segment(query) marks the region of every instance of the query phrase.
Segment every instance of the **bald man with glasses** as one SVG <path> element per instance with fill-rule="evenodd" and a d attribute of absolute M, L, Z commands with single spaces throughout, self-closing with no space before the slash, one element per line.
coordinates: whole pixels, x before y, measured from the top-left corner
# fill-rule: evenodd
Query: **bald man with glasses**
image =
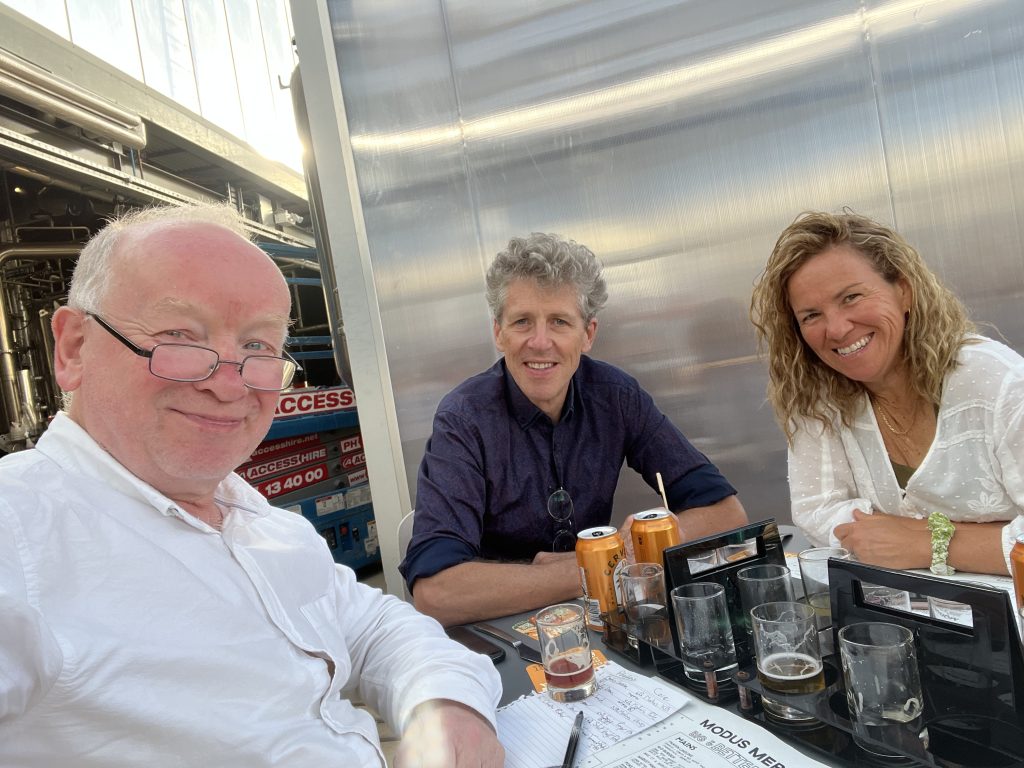
<path fill-rule="evenodd" d="M 303 517 L 275 508 L 233 472 L 268 432 L 281 390 L 289 386 L 298 367 L 284 350 L 291 296 L 279 269 L 244 237 L 244 222 L 227 206 L 149 209 L 110 223 L 81 251 L 67 305 L 54 312 L 55 372 L 68 401 L 34 448 L 0 459 L 0 764 L 91 766 L 384 766 L 375 721 L 348 701 L 355 692 L 404 736 L 396 757 L 398 766 L 502 766 L 503 754 L 492 725 L 501 684 L 489 660 L 447 639 L 438 625 L 407 604 L 357 582 L 351 570 L 335 564 L 323 540 Z"/>

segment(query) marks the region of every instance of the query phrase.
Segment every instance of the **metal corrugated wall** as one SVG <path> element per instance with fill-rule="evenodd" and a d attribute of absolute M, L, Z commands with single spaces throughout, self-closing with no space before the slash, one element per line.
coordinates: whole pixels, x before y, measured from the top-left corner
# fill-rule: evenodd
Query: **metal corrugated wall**
<path fill-rule="evenodd" d="M 747 317 L 750 289 L 779 232 L 803 209 L 848 207 L 896 225 L 973 308 L 976 318 L 995 322 L 1015 348 L 1024 349 L 1022 225 L 1016 206 L 1024 197 L 1024 11 L 1019 0 L 790 0 L 592 1 L 352 0 L 328 3 L 366 242 L 376 295 L 407 480 L 411 490 L 436 403 L 448 389 L 496 359 L 482 288 L 485 266 L 512 234 L 556 231 L 588 245 L 604 260 L 611 295 L 593 354 L 635 374 L 677 424 L 720 465 L 737 487 L 752 517 L 789 518 L 784 441 L 764 400 L 765 376 Z M 649 507 L 655 496 L 632 477 L 620 486 L 618 513 Z"/>

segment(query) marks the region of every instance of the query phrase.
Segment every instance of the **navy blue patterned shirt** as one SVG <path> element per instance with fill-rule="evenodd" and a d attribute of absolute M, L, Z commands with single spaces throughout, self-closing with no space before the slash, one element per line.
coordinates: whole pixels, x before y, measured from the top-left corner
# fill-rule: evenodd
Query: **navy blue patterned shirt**
<path fill-rule="evenodd" d="M 619 474 L 624 460 L 656 490 L 656 472 L 661 473 L 673 511 L 710 505 L 736 493 L 714 465 L 683 436 L 633 378 L 614 366 L 583 356 L 572 378 L 560 421 L 556 425 L 522 393 L 501 359 L 488 370 L 466 380 L 440 401 L 418 477 L 413 536 L 400 569 L 408 584 L 469 560 L 530 561 L 538 551 L 549 550 L 560 525 L 547 513 L 547 498 L 559 487 L 566 489 L 574 502 L 573 530 L 609 524 Z M 661 506 L 655 495 L 650 506 Z"/>

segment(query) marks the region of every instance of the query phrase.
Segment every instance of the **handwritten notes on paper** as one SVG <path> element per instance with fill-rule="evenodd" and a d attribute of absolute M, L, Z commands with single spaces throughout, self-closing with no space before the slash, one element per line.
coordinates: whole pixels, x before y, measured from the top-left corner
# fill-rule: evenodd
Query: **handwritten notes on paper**
<path fill-rule="evenodd" d="M 694 699 L 681 690 L 661 681 L 631 672 L 612 661 L 597 671 L 598 691 L 583 701 L 571 703 L 556 703 L 545 694 L 536 694 L 514 701 L 498 712 L 497 721 L 499 738 L 506 750 L 506 768 L 533 768 L 561 764 L 576 713 L 583 709 L 585 716 L 576 761 L 581 766 L 589 756 L 631 737 L 668 717 Z"/>
<path fill-rule="evenodd" d="M 543 693 L 520 698 L 497 712 L 498 735 L 506 751 L 506 768 L 540 768 L 561 764 L 575 715 L 581 709 L 586 713 L 575 765 L 584 768 L 824 768 L 824 764 L 791 747 L 765 728 L 728 710 L 707 703 L 670 684 L 631 672 L 611 661 L 597 673 L 599 687 L 597 693 L 579 703 L 556 703 Z"/>

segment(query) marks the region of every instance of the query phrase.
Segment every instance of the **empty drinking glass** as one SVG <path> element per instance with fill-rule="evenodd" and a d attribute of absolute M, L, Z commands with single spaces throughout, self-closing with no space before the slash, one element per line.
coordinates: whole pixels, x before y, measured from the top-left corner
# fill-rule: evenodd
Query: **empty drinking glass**
<path fill-rule="evenodd" d="M 710 582 L 696 582 L 678 587 L 672 590 L 673 607 L 680 644 L 680 656 L 686 676 L 692 680 L 705 681 L 705 662 L 710 662 L 708 669 L 713 669 L 717 680 L 722 681 L 728 679 L 737 668 L 737 662 L 730 618 L 723 585 Z"/>
<path fill-rule="evenodd" d="M 907 628 L 896 624 L 881 622 L 861 622 L 841 628 L 838 636 L 847 700 L 856 743 L 864 749 L 875 754 L 888 757 L 900 755 L 898 750 L 886 748 L 874 742 L 893 743 L 900 737 L 894 730 L 909 728 L 915 732 L 920 729 L 923 707 L 923 699 L 913 633 Z"/>
<path fill-rule="evenodd" d="M 618 574 L 622 595 L 623 606 L 629 627 L 628 631 L 636 637 L 663 650 L 671 652 L 672 640 L 668 619 L 668 613 L 662 565 L 653 563 L 638 563 L 624 567 Z"/>

